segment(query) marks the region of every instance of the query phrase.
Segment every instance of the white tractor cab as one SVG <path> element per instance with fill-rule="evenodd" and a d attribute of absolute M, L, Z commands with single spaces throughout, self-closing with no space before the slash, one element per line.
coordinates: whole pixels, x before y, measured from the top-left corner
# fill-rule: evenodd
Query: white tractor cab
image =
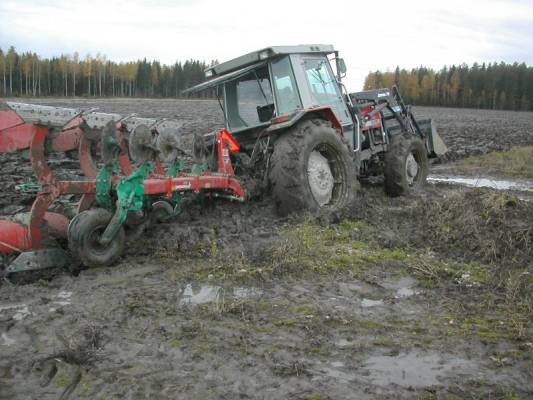
<path fill-rule="evenodd" d="M 436 132 L 431 120 L 417 121 L 410 110 L 404 103 L 396 87 L 349 94 L 341 81 L 346 72 L 345 64 L 331 44 L 268 47 L 211 67 L 206 70 L 207 81 L 183 92 L 190 93 L 209 89 L 215 90 L 224 114 L 226 130 L 239 146 L 235 146 L 234 156 L 239 166 L 235 171 L 255 178 L 271 189 L 279 211 L 283 214 L 302 209 L 317 210 L 322 208 L 339 209 L 352 201 L 359 186 L 358 180 L 374 175 L 384 175 L 386 192 L 391 195 L 399 195 L 425 184 L 428 170 L 428 157 L 436 157 L 446 153 L 446 147 Z M 196 145 L 196 150 L 207 147 Z"/>

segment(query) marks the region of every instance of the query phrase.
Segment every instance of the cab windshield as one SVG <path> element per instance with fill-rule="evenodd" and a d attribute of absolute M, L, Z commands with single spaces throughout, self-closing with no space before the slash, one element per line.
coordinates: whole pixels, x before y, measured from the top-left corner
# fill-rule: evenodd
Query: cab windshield
<path fill-rule="evenodd" d="M 309 85 L 311 94 L 315 101 L 319 105 L 329 105 L 338 102 L 340 97 L 340 93 L 335 79 L 328 63 L 325 59 L 316 59 L 305 59 L 303 63 Z"/>

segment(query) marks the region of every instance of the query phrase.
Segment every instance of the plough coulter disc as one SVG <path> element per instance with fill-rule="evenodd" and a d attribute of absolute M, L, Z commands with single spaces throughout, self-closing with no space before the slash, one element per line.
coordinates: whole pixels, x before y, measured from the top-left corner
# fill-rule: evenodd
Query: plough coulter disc
<path fill-rule="evenodd" d="M 77 215 L 71 220 L 68 231 L 69 250 L 81 263 L 87 266 L 108 266 L 114 263 L 119 257 L 123 250 L 125 242 L 125 233 L 122 226 L 109 244 L 105 245 L 100 243 L 100 239 L 113 216 L 111 212 L 107 210 L 99 208 L 93 208 Z"/>
<path fill-rule="evenodd" d="M 120 153 L 120 147 L 117 141 L 115 132 L 116 130 L 116 125 L 114 121 L 109 121 L 106 125 L 103 130 L 101 137 L 102 159 L 106 165 L 110 164 L 117 158 Z"/>
<path fill-rule="evenodd" d="M 170 163 L 177 159 L 181 150 L 180 149 L 180 138 L 178 132 L 168 130 L 164 130 L 158 135 L 157 142 L 157 148 L 159 151 L 159 159 L 164 162 Z"/>
<path fill-rule="evenodd" d="M 204 135 L 199 134 L 195 133 L 193 136 L 193 141 L 192 145 L 193 149 L 193 156 L 195 161 L 198 162 L 204 162 L 206 157 L 209 154 L 208 150 Z"/>
<path fill-rule="evenodd" d="M 136 128 L 131 132 L 129 139 L 129 151 L 131 159 L 138 163 L 141 163 L 153 159 L 155 155 L 155 148 L 153 144 L 153 140 L 152 133 L 149 127 L 143 124 L 134 127 Z"/>

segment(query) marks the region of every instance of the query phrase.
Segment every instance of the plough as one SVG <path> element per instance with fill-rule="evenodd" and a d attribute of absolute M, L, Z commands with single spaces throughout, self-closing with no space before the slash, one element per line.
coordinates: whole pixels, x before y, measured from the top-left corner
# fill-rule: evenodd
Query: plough
<path fill-rule="evenodd" d="M 183 196 L 187 193 L 199 193 L 241 201 L 245 200 L 245 190 L 234 174 L 230 153 L 239 151 L 239 145 L 227 131 L 223 130 L 215 134 L 216 170 L 211 172 L 206 163 L 194 164 L 188 173 L 182 156 L 187 153 L 181 148 L 180 124 L 176 121 L 145 118 L 72 109 L 7 102 L 7 109 L 0 110 L 0 152 L 27 152 L 37 181 L 20 185 L 25 191 L 34 191 L 35 199 L 24 221 L 0 220 L 0 252 L 11 260 L 3 272 L 8 278 L 17 273 L 63 266 L 75 272 L 81 266 L 103 266 L 113 264 L 121 254 L 126 240 L 137 237 L 147 226 L 180 213 Z M 57 152 L 69 154 L 76 152 L 83 178 L 78 180 L 61 180 L 49 165 L 48 156 Z M 64 195 L 74 195 L 79 199 L 73 217 L 52 209 L 54 202 Z M 50 238 L 57 238 L 52 242 L 64 244 L 49 247 Z"/>

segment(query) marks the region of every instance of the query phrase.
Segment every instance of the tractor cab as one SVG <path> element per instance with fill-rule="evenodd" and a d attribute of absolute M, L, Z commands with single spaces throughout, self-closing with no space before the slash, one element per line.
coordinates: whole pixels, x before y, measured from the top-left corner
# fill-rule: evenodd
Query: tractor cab
<path fill-rule="evenodd" d="M 329 57 L 335 61 L 335 66 L 339 68 L 337 54 L 332 45 L 300 45 L 271 47 L 250 53 L 232 60 L 213 66 L 206 70 L 206 77 L 210 80 L 185 91 L 189 93 L 214 88 L 222 106 L 227 130 L 245 144 L 255 138 L 257 133 L 265 129 L 274 130 L 279 127 L 286 126 L 286 122 L 295 118 L 310 110 L 326 108 L 343 131 L 353 131 L 353 121 L 348 108 L 343 98 L 338 80 L 341 77 L 334 73 Z"/>

